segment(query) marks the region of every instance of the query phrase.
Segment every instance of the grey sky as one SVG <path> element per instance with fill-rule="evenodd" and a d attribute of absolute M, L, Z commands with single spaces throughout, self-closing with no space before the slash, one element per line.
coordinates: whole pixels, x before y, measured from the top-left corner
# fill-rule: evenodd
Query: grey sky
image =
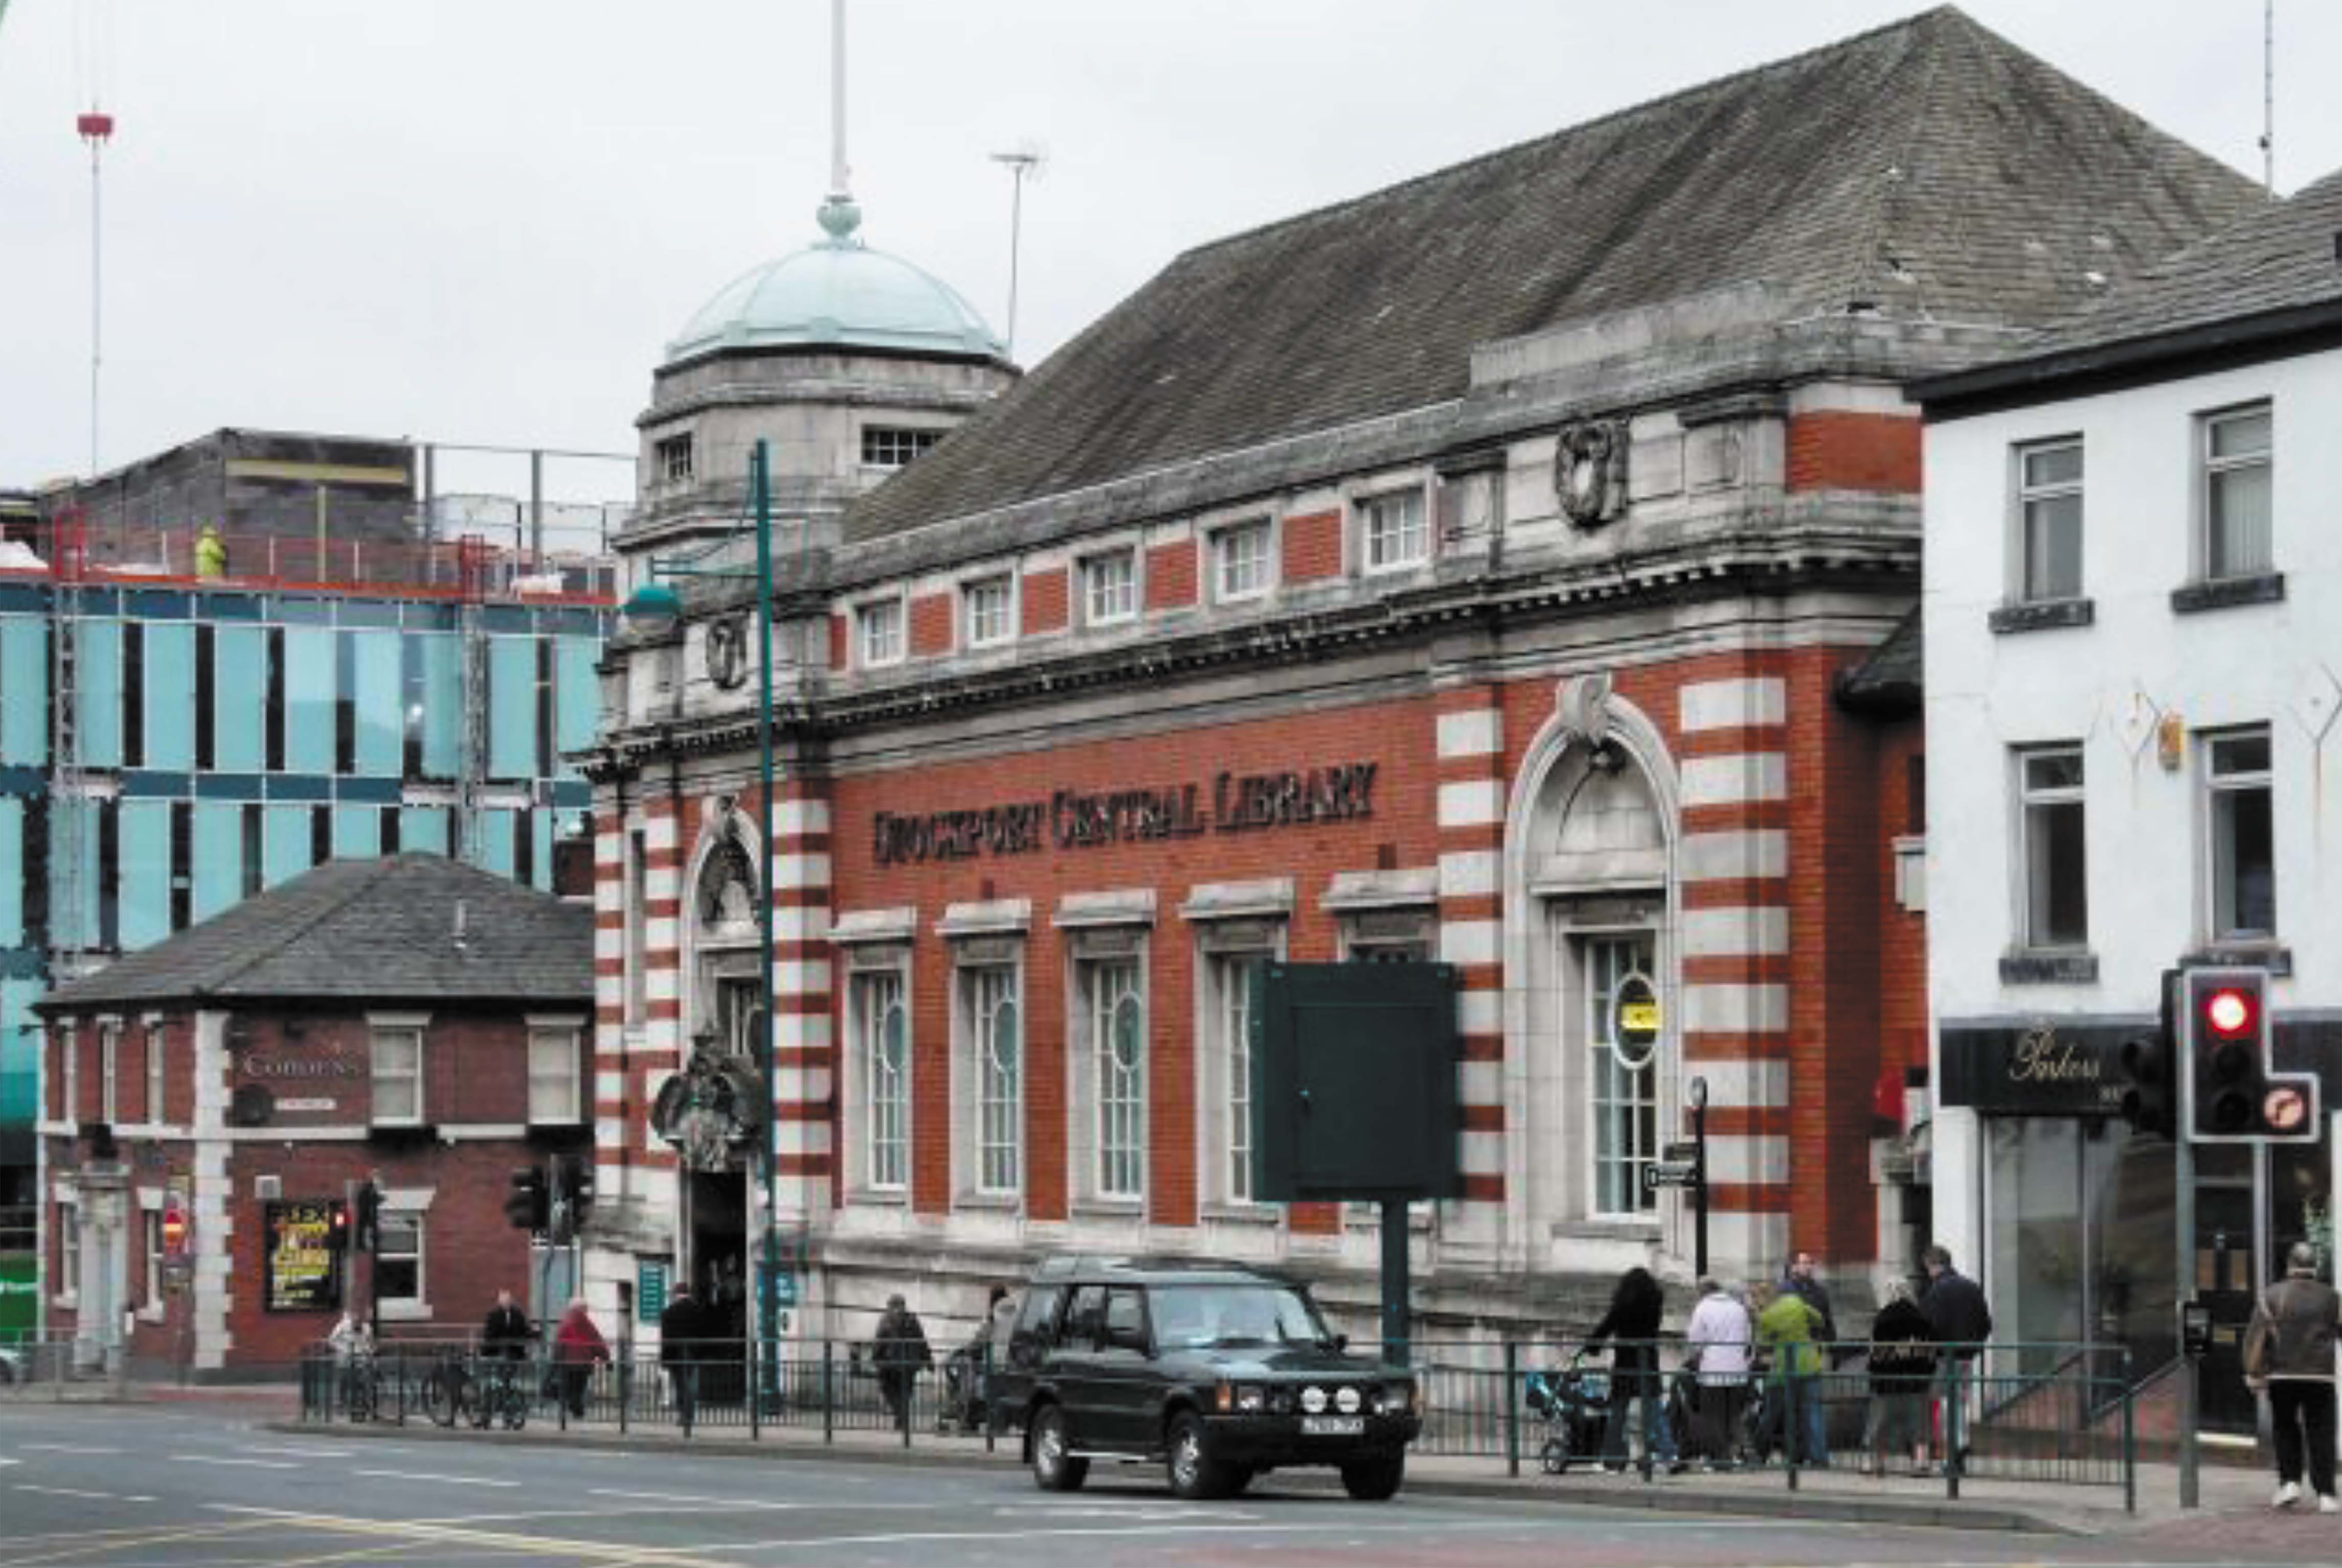
<path fill-rule="evenodd" d="M 828 0 L 13 0 L 0 33 L 0 483 L 26 484 L 87 466 L 88 159 L 73 132 L 88 54 L 76 48 L 76 11 L 112 15 L 105 96 L 120 126 L 106 163 L 106 373 L 102 458 L 110 465 L 227 424 L 627 452 L 662 345 L 726 280 L 810 241 L 827 173 Z M 1007 288 L 1009 177 L 985 155 L 1032 140 L 1050 163 L 1027 194 L 1017 358 L 1034 364 L 1185 248 L 1910 15 L 1912 0 L 851 0 L 850 156 L 868 242 L 941 275 L 1003 328 Z M 2262 0 L 1970 0 L 1970 15 L 2172 133 L 2258 176 Z M 2342 166 L 2342 5 L 2281 0 L 2277 166 L 2281 191 Z M 555 482 L 570 494 L 626 493 L 626 472 L 574 465 Z M 464 481 L 514 488 L 518 475 L 483 468 Z"/>

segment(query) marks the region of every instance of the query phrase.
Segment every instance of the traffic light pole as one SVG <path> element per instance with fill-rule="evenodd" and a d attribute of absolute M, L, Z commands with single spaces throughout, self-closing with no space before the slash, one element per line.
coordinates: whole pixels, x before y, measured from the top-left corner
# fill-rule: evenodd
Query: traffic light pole
<path fill-rule="evenodd" d="M 2180 1508 L 2190 1511 L 2199 1506 L 2198 1440 L 2200 1374 L 2203 1357 L 2187 1353 L 2185 1309 L 2194 1292 L 2196 1270 L 2196 1162 L 2193 1145 L 2185 1130 L 2175 1143 L 2175 1208 L 2177 1218 L 2177 1266 L 2174 1313 L 2183 1364 L 2179 1388 L 2178 1478 Z"/>

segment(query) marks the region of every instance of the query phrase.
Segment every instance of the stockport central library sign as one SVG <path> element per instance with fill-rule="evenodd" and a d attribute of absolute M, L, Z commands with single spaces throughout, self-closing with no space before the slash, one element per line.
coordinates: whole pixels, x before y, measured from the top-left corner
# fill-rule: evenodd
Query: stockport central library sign
<path fill-rule="evenodd" d="M 1064 850 L 1368 819 L 1373 815 L 1373 792 L 1378 764 L 1355 763 L 1304 770 L 1247 774 L 1219 772 L 1207 786 L 1195 783 L 1091 793 L 1061 788 L 1046 799 L 905 816 L 883 812 L 873 814 L 875 860 L 883 865 L 1034 854 L 1049 845 Z"/>

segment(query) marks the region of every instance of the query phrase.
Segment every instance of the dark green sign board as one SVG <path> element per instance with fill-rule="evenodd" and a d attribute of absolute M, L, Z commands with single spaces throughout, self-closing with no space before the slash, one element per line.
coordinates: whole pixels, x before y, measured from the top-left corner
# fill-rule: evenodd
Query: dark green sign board
<path fill-rule="evenodd" d="M 30 1342 L 38 1329 L 38 1258 L 31 1253 L 0 1257 L 0 1343 Z"/>
<path fill-rule="evenodd" d="M 647 1323 L 656 1322 L 667 1306 L 669 1285 L 669 1265 L 662 1261 L 640 1260 L 637 1266 L 637 1281 L 636 1296 L 637 1321 Z"/>
<path fill-rule="evenodd" d="M 1252 1104 L 1255 1196 L 1269 1201 L 1376 1200 L 1393 1202 L 1460 1196 L 1456 970 L 1447 964 L 1270 964 L 1253 1023 Z"/>

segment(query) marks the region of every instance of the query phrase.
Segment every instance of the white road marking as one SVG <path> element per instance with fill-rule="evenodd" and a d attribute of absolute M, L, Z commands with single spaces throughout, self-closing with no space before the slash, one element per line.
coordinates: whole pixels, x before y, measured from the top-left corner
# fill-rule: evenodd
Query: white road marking
<path fill-rule="evenodd" d="M 762 1510 L 787 1510 L 804 1507 L 804 1503 L 643 1491 L 601 1488 L 587 1488 L 587 1495 L 700 1506 L 715 1506 Z"/>
<path fill-rule="evenodd" d="M 88 1455 L 118 1455 L 124 1451 L 115 1447 L 81 1445 L 63 1443 L 26 1443 L 16 1445 L 22 1450 L 27 1452 L 45 1452 Z"/>
<path fill-rule="evenodd" d="M 279 1446 L 245 1445 L 237 1450 L 240 1453 L 261 1455 L 280 1455 L 322 1459 L 335 1459 L 351 1457 L 354 1451 L 305 1446 Z"/>
<path fill-rule="evenodd" d="M 166 1456 L 170 1462 L 284 1470 L 300 1468 L 291 1461 L 210 1455 L 173 1454 Z"/>
<path fill-rule="evenodd" d="M 438 1484 L 501 1488 L 516 1488 L 524 1483 L 515 1480 L 418 1473 L 409 1473 L 385 1470 L 358 1469 L 352 1473 L 357 1475 L 381 1478 L 396 1479 Z"/>
<path fill-rule="evenodd" d="M 149 1496 L 132 1496 L 84 1489 L 47 1486 L 27 1483 L 15 1483 L 12 1490 L 26 1493 L 83 1499 L 134 1503 L 151 1503 L 155 1500 Z"/>

